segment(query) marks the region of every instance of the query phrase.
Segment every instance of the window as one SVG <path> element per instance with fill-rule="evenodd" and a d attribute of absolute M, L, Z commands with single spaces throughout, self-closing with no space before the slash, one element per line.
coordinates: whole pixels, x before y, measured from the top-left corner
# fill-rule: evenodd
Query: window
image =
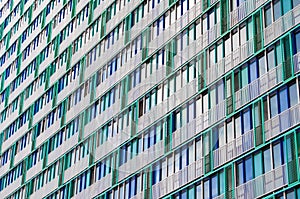
<path fill-rule="evenodd" d="M 264 14 L 265 12 L 264 18 L 265 16 L 265 27 L 269 26 L 272 22 L 272 18 L 271 7 L 269 6 L 268 5 L 265 9 Z"/>

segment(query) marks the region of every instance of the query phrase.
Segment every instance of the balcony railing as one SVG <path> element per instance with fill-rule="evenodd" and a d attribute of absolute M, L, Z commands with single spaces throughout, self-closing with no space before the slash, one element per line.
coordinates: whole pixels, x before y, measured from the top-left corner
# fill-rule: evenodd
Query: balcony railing
<path fill-rule="evenodd" d="M 270 119 L 265 122 L 265 139 L 268 140 L 274 137 L 275 136 L 280 134 L 290 128 L 299 124 L 300 118 L 300 103 L 299 103 L 294 106 L 286 110 L 281 113 Z"/>
<path fill-rule="evenodd" d="M 261 6 L 264 2 L 269 1 L 267 0 L 247 0 L 242 2 L 239 7 L 232 11 L 230 15 L 230 23 L 231 27 L 232 27 L 237 24 L 257 8 Z"/>
<path fill-rule="evenodd" d="M 235 188 L 235 194 L 237 199 L 249 199 L 256 198 L 270 192 L 275 190 L 287 184 L 287 178 L 286 165 L 281 166 L 251 180 Z"/>
<path fill-rule="evenodd" d="M 274 68 L 249 84 L 242 88 L 236 92 L 235 93 L 235 103 L 236 109 L 237 109 L 248 103 L 259 96 L 272 88 L 278 84 L 283 81 L 282 70 L 283 72 L 282 65 L 279 65 Z"/>
<path fill-rule="evenodd" d="M 174 148 L 178 146 L 184 142 L 188 140 L 196 134 L 196 119 L 193 119 L 193 120 L 186 124 L 185 125 L 174 132 L 173 131 L 172 140 L 172 148 Z"/>
<path fill-rule="evenodd" d="M 124 164 L 120 166 L 118 170 L 119 172 L 119 181 L 123 180 L 125 178 L 131 174 L 144 167 L 152 162 L 164 154 L 164 141 L 161 141 L 157 143 L 136 156 L 129 160 Z M 127 157 L 130 157 L 130 154 L 128 154 L 129 156 Z"/>
<path fill-rule="evenodd" d="M 225 109 L 225 100 L 224 100 L 213 107 L 201 115 L 196 118 L 197 122 L 196 123 L 196 132 L 198 133 L 200 132 L 211 125 L 214 124 L 220 120 L 225 117 L 226 110 Z"/>
<path fill-rule="evenodd" d="M 269 43 L 275 39 L 294 26 L 300 23 L 300 5 L 297 6 L 282 16 L 270 25 L 267 27 L 266 27 L 264 31 L 265 45 Z"/>
<path fill-rule="evenodd" d="M 152 190 L 153 198 L 159 198 L 173 191 L 186 184 L 203 175 L 202 159 L 199 160 L 194 162 L 186 166 L 180 170 L 173 174 L 167 177 L 158 183 L 152 186 Z"/>
<path fill-rule="evenodd" d="M 236 139 L 213 151 L 214 167 L 214 168 L 219 166 L 232 159 L 248 151 L 254 147 L 254 137 L 253 130 L 251 130 L 238 137 Z"/>
<path fill-rule="evenodd" d="M 227 72 L 233 67 L 232 60 L 232 54 L 229 54 L 216 63 L 210 65 L 207 70 L 207 85 L 210 84 L 219 78 Z"/>
<path fill-rule="evenodd" d="M 166 68 L 165 66 L 161 66 L 158 70 L 154 71 L 150 76 L 145 79 L 141 81 L 141 83 L 136 86 L 137 87 L 131 89 L 128 93 L 128 104 L 130 104 L 135 100 L 141 95 L 147 92 L 152 87 L 163 79 L 166 75 Z"/>

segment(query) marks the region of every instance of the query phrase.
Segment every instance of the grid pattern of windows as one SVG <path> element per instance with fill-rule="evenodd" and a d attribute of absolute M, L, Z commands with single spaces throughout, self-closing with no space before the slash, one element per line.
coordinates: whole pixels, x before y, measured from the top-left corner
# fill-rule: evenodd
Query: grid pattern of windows
<path fill-rule="evenodd" d="M 300 147 L 300 0 L 90 0 L 49 0 L 0 0 L 0 193 L 2 198 L 44 198 L 48 199 L 81 198 L 117 199 L 138 198 L 199 198 L 203 199 L 244 198 L 300 198 L 300 192 Z"/>

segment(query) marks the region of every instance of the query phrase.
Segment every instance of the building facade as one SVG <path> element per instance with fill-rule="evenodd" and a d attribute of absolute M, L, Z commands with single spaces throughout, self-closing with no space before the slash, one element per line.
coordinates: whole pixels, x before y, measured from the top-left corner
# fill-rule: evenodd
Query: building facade
<path fill-rule="evenodd" d="M 0 0 L 0 193 L 1 197 L 10 199 L 29 198 L 61 199 L 70 198 L 125 199 L 129 198 L 142 199 L 154 198 L 175 199 L 235 199 L 271 198 L 293 199 L 300 198 L 300 59 L 300 0 L 76 0 Z"/>

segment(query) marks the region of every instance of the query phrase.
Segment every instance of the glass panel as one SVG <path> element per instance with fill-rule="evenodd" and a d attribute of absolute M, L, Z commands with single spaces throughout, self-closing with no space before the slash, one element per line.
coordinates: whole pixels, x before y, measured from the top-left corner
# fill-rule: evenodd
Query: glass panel
<path fill-rule="evenodd" d="M 271 7 L 269 7 L 265 9 L 265 27 L 269 26 L 272 22 L 271 9 Z"/>
<path fill-rule="evenodd" d="M 240 185 L 244 183 L 244 173 L 243 166 L 243 162 L 242 162 L 238 164 L 237 167 L 237 185 Z"/>
<path fill-rule="evenodd" d="M 299 32 L 295 35 L 296 49 L 296 53 L 299 53 L 300 51 L 300 32 Z M 300 4 L 300 0 L 299 0 L 298 4 Z"/>
<path fill-rule="evenodd" d="M 270 50 L 272 51 L 269 51 L 267 55 L 268 67 L 269 70 L 275 67 L 275 58 L 274 49 Z"/>
<path fill-rule="evenodd" d="M 254 167 L 255 165 L 254 171 L 255 177 L 257 177 L 261 175 L 262 175 L 263 171 L 262 164 L 262 154 L 260 153 L 258 153 L 254 155 L 254 164 L 255 162 Z"/>
<path fill-rule="evenodd" d="M 251 63 L 250 64 L 249 68 L 250 66 L 250 82 L 255 81 L 253 80 L 257 79 L 258 75 L 256 64 L 256 61 L 255 61 Z"/>
<path fill-rule="evenodd" d="M 236 117 L 238 118 L 235 118 L 235 127 L 236 137 L 239 137 L 241 134 L 241 124 L 240 117 Z"/>
<path fill-rule="evenodd" d="M 270 149 L 268 149 L 263 152 L 264 158 L 264 173 L 266 173 L 271 170 L 271 160 L 270 153 Z"/>
<path fill-rule="evenodd" d="M 243 113 L 243 133 L 244 133 L 248 132 L 251 128 L 252 119 L 250 113 L 250 109 L 249 109 Z"/>
<path fill-rule="evenodd" d="M 274 164 L 274 168 L 276 168 L 282 165 L 282 159 L 281 144 L 279 143 L 273 146 L 273 156 Z"/>
<path fill-rule="evenodd" d="M 246 38 L 247 40 L 246 36 L 247 38 L 246 26 L 243 26 L 240 30 L 240 34 L 241 46 L 245 44 L 246 42 Z"/>
<path fill-rule="evenodd" d="M 202 199 L 202 193 L 201 184 L 200 184 L 196 186 L 196 199 Z"/>
<path fill-rule="evenodd" d="M 261 56 L 258 60 L 259 74 L 261 76 L 266 73 L 266 69 L 265 58 L 264 55 L 262 58 Z"/>
<path fill-rule="evenodd" d="M 280 100 L 280 112 L 284 112 L 283 111 L 288 109 L 288 98 L 287 89 L 282 89 L 284 90 L 281 90 L 279 94 Z"/>
<path fill-rule="evenodd" d="M 227 141 L 228 143 L 234 140 L 234 134 L 232 124 L 234 123 L 231 121 L 227 123 Z"/>
<path fill-rule="evenodd" d="M 276 0 L 278 1 L 274 2 L 274 20 L 276 21 L 281 15 L 281 5 L 280 0 Z"/>
<path fill-rule="evenodd" d="M 211 183 L 211 187 L 212 185 L 211 190 L 212 194 L 211 192 L 212 195 L 210 196 L 213 198 L 217 196 L 218 196 L 218 176 L 217 175 L 213 177 L 212 176 Z"/>
<path fill-rule="evenodd" d="M 296 84 L 292 84 L 294 85 L 289 86 L 289 97 L 290 107 L 291 107 L 297 104 L 298 102 L 298 97 L 297 93 L 298 93 L 297 89 Z"/>
<path fill-rule="evenodd" d="M 245 178 L 246 182 L 252 179 L 253 177 L 253 171 L 252 162 L 252 158 L 249 158 L 245 160 L 245 176 L 246 174 Z"/>
<path fill-rule="evenodd" d="M 270 101 L 270 107 L 271 117 L 273 117 L 278 114 L 278 101 L 276 93 L 275 95 L 271 96 Z"/>
<path fill-rule="evenodd" d="M 242 77 L 242 88 L 247 85 L 248 85 L 248 67 L 246 66 L 245 65 L 242 69 L 241 73 Z"/>
<path fill-rule="evenodd" d="M 210 199 L 210 191 L 209 180 L 208 180 L 204 182 L 204 191 L 203 189 L 204 193 L 204 199 Z"/>

